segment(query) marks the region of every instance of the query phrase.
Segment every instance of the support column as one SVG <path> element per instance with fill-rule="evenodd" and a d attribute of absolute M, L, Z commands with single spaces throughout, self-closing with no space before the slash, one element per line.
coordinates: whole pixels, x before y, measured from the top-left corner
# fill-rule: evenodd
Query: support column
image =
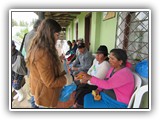
<path fill-rule="evenodd" d="M 45 18 L 44 13 L 45 12 L 38 12 L 39 19 L 43 20 Z"/>
<path fill-rule="evenodd" d="M 92 53 L 95 53 L 100 44 L 100 34 L 101 20 L 101 16 L 102 12 L 93 12 L 92 15 L 91 28 L 92 28 L 91 31 L 91 42 L 90 40 L 91 46 L 90 45 L 91 48 Z"/>

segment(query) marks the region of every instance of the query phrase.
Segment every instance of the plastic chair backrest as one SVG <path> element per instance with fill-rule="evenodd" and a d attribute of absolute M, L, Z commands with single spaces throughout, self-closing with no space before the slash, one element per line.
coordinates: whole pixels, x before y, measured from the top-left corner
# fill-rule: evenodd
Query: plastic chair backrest
<path fill-rule="evenodd" d="M 134 93 L 132 95 L 128 105 L 128 108 L 132 108 L 131 107 L 133 103 L 134 98 L 136 93 L 141 86 L 142 82 L 142 79 L 139 77 L 141 76 L 139 76 L 135 73 L 133 73 L 135 82 L 135 86 Z"/>
<path fill-rule="evenodd" d="M 133 108 L 139 108 L 142 100 L 142 98 L 144 94 L 144 93 L 148 92 L 148 85 L 143 85 L 145 86 L 140 87 L 137 92 L 136 92 L 134 101 L 133 106 Z"/>

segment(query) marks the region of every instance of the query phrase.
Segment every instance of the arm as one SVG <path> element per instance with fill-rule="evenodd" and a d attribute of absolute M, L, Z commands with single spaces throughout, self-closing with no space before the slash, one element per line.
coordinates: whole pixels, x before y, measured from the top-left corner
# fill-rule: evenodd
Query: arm
<path fill-rule="evenodd" d="M 76 59 L 73 63 L 73 67 L 75 67 L 78 63 L 79 65 L 79 57 L 78 55 Z"/>
<path fill-rule="evenodd" d="M 87 54 L 86 56 L 85 54 L 85 58 L 84 65 L 80 67 L 78 67 L 78 71 L 88 70 L 90 68 L 93 61 L 92 55 L 91 54 Z"/>
<path fill-rule="evenodd" d="M 110 78 L 107 80 L 101 80 L 95 77 L 92 77 L 91 79 L 91 83 L 95 84 L 96 85 L 101 88 L 106 89 L 112 89 L 117 88 L 126 84 L 130 82 L 130 78 L 134 76 L 133 75 L 127 71 L 125 70 L 127 69 L 123 69 L 121 70 L 116 73 Z"/>
<path fill-rule="evenodd" d="M 96 60 L 95 58 L 92 65 L 90 68 L 87 73 L 90 75 L 91 75 L 91 73 L 94 67 Z"/>
<path fill-rule="evenodd" d="M 54 64 L 57 64 L 52 62 L 53 61 L 47 52 L 46 54 L 44 54 L 42 58 L 36 61 L 35 64 L 39 73 L 40 77 L 42 81 L 45 85 L 46 86 L 50 88 L 63 87 L 66 83 L 65 73 L 61 73 L 61 75 L 59 76 L 55 76 L 55 72 L 53 68 L 54 68 Z"/>

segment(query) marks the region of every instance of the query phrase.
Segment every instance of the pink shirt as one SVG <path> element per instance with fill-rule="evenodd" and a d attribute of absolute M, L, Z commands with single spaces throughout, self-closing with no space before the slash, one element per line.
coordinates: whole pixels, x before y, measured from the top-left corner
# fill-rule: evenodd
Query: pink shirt
<path fill-rule="evenodd" d="M 99 88 L 104 89 L 113 89 L 116 95 L 116 97 L 117 101 L 127 104 L 128 104 L 132 94 L 133 94 L 134 90 L 134 77 L 130 69 L 126 67 L 114 73 L 112 77 L 110 77 L 110 75 L 112 72 L 114 68 L 112 66 L 108 72 L 106 76 L 106 78 L 110 78 L 107 80 L 101 80 L 95 77 L 92 77 L 90 81 L 92 82 L 90 83 L 97 85 Z"/>

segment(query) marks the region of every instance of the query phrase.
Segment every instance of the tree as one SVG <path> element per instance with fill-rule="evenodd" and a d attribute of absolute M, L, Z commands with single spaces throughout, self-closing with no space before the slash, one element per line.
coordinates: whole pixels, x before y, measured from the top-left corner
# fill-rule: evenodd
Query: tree
<path fill-rule="evenodd" d="M 21 38 L 23 40 L 24 35 L 29 32 L 28 28 L 26 28 L 21 30 L 19 31 L 21 32 L 17 32 L 16 35 L 17 36 Z"/>
<path fill-rule="evenodd" d="M 30 21 L 30 26 L 34 25 L 36 20 L 37 19 L 32 19 L 31 23 Z"/>
<path fill-rule="evenodd" d="M 20 21 L 19 26 L 23 26 L 27 27 L 28 25 L 28 23 L 23 21 Z"/>
<path fill-rule="evenodd" d="M 13 18 L 12 20 L 12 27 L 17 26 L 18 26 L 17 20 L 16 22 Z"/>

